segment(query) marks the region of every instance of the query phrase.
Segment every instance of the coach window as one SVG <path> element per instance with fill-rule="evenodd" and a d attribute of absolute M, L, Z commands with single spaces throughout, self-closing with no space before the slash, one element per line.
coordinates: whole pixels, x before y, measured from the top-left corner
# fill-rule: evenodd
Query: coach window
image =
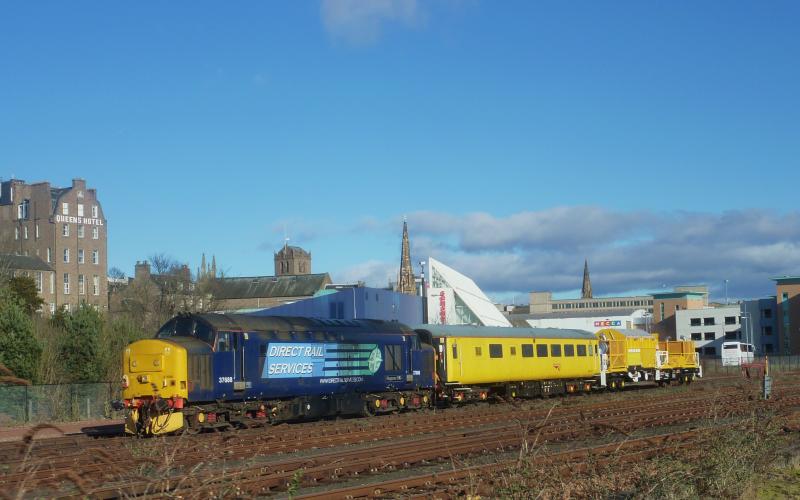
<path fill-rule="evenodd" d="M 533 357 L 533 345 L 531 344 L 523 344 L 522 347 L 522 356 L 525 357 Z"/>
<path fill-rule="evenodd" d="M 475 355 L 478 356 L 482 356 L 482 349 L 480 346 L 476 346 L 475 349 Z"/>
<path fill-rule="evenodd" d="M 580 344 L 578 345 L 577 346 L 577 355 L 580 357 L 584 357 L 587 355 L 586 352 L 586 345 Z"/>
<path fill-rule="evenodd" d="M 575 354 L 574 349 L 575 346 L 571 344 L 565 344 L 564 347 L 564 356 L 567 357 L 574 357 Z"/>
<path fill-rule="evenodd" d="M 516 356 L 516 348 L 515 346 L 511 346 L 510 349 L 510 355 L 512 356 Z"/>
<path fill-rule="evenodd" d="M 548 349 L 546 344 L 537 344 L 537 354 L 536 352 L 537 357 L 547 357 L 548 355 Z"/>
<path fill-rule="evenodd" d="M 398 345 L 385 345 L 385 371 L 398 371 L 402 370 L 402 346 Z"/>
<path fill-rule="evenodd" d="M 551 356 L 554 357 L 561 357 L 561 345 L 559 344 L 553 344 L 549 347 L 551 347 Z"/>
<path fill-rule="evenodd" d="M 502 346 L 501 344 L 489 344 L 489 353 L 491 358 L 501 358 L 503 357 Z"/>

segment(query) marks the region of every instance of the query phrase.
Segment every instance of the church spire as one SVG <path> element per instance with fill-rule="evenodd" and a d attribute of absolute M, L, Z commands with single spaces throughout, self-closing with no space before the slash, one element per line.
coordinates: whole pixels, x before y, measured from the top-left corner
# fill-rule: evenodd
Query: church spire
<path fill-rule="evenodd" d="M 216 266 L 215 255 L 212 255 L 211 269 L 210 270 L 211 276 L 212 278 L 216 278 Z"/>
<path fill-rule="evenodd" d="M 588 266 L 588 260 L 585 260 L 584 272 L 583 276 L 582 295 L 581 299 L 588 299 L 593 298 Z"/>
<path fill-rule="evenodd" d="M 413 269 L 411 263 L 410 248 L 407 225 L 405 218 L 404 217 L 401 256 L 401 264 L 397 289 L 401 293 L 412 295 L 416 295 L 416 285 L 414 279 Z"/>

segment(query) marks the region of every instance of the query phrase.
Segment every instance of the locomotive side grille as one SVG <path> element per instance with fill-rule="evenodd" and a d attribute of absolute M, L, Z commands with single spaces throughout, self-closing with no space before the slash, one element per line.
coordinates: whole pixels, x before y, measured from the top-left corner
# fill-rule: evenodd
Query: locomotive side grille
<path fill-rule="evenodd" d="M 195 388 L 202 390 L 212 390 L 211 355 L 190 355 L 190 359 L 188 365 L 188 374 L 189 380 L 193 383 Z"/>

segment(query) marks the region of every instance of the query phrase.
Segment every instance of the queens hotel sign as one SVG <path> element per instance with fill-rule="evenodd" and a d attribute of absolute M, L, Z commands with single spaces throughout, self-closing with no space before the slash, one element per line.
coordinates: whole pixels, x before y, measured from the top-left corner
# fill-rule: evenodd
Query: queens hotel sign
<path fill-rule="evenodd" d="M 101 226 L 103 226 L 103 220 L 98 218 L 91 218 L 75 216 L 55 215 L 55 222 L 79 224 Z"/>

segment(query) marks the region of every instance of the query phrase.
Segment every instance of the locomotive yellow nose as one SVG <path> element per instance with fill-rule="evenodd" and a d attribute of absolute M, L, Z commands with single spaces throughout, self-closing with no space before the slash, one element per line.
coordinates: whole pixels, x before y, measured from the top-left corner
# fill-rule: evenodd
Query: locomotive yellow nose
<path fill-rule="evenodd" d="M 187 352 L 185 348 L 166 340 L 154 339 L 146 339 L 132 343 L 126 348 L 123 358 L 123 380 L 127 382 L 128 387 L 123 387 L 123 399 L 174 398 L 188 399 L 187 368 Z"/>

